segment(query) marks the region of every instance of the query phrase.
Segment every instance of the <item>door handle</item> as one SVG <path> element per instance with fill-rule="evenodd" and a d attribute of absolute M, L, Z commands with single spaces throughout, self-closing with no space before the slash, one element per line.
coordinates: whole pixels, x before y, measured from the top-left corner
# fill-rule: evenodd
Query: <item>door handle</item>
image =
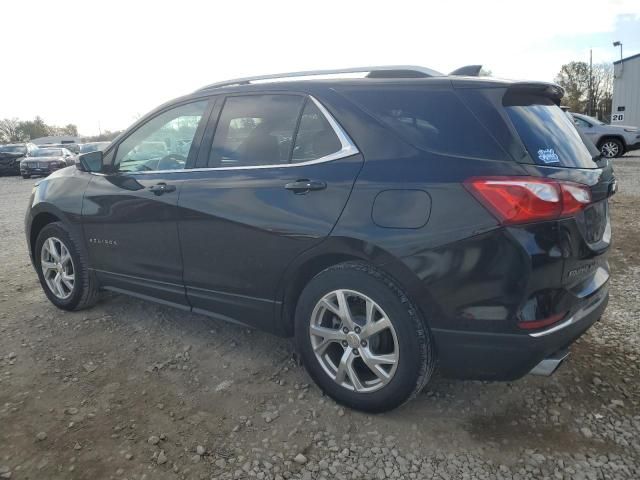
<path fill-rule="evenodd" d="M 172 192 L 176 190 L 176 187 L 173 185 L 169 185 L 163 182 L 158 183 L 158 184 L 150 186 L 149 189 L 152 192 L 156 195 L 159 196 L 165 193 Z"/>
<path fill-rule="evenodd" d="M 324 181 L 320 181 L 305 179 L 301 179 L 294 182 L 288 183 L 285 185 L 285 189 L 290 190 L 297 194 L 304 194 L 310 191 L 315 190 L 321 190 L 326 189 L 327 185 Z"/>

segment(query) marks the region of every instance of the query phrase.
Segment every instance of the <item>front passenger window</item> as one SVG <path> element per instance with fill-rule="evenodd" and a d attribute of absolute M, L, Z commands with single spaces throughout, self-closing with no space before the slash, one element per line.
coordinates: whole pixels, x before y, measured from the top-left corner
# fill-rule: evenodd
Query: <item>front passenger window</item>
<path fill-rule="evenodd" d="M 178 106 L 162 113 L 141 126 L 118 146 L 115 161 L 118 171 L 124 172 L 141 171 L 179 170 L 184 169 L 195 134 L 207 105 L 207 100 Z"/>

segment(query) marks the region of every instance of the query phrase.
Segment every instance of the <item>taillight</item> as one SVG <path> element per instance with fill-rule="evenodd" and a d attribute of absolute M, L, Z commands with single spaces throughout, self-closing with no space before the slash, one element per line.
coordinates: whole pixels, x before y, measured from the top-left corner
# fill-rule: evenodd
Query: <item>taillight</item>
<path fill-rule="evenodd" d="M 518 326 L 523 329 L 531 330 L 534 329 L 538 329 L 550 326 L 557 323 L 565 317 L 567 312 L 562 312 L 551 316 L 544 319 L 536 320 L 522 321 L 518 322 Z"/>
<path fill-rule="evenodd" d="M 495 215 L 504 224 L 528 223 L 538 221 L 551 220 L 576 214 L 591 202 L 591 194 L 588 186 L 571 182 L 533 177 L 475 177 L 466 181 L 465 185 L 472 194 Z"/>

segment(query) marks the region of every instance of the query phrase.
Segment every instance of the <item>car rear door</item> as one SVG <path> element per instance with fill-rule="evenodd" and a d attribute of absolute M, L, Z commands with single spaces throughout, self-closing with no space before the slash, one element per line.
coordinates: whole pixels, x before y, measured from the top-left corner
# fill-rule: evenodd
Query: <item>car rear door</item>
<path fill-rule="evenodd" d="M 145 297 L 188 308 L 182 277 L 183 268 L 177 226 L 177 208 L 178 196 L 185 180 L 185 169 L 197 156 L 198 140 L 202 135 L 213 101 L 202 99 L 180 104 L 160 111 L 134 129 L 106 155 L 113 160 L 115 172 L 107 174 L 94 174 L 86 190 L 83 202 L 83 227 L 91 265 L 105 288 Z M 162 145 L 162 153 L 156 156 L 153 149 L 144 147 Z"/>
<path fill-rule="evenodd" d="M 183 184 L 179 200 L 179 228 L 187 296 L 194 311 L 257 326 L 267 330 L 273 328 L 276 289 L 286 267 L 299 254 L 317 244 L 329 235 L 347 201 L 363 160 L 354 144 L 325 108 L 311 96 L 288 94 L 228 95 L 212 116 L 198 159 L 198 166 Z"/>

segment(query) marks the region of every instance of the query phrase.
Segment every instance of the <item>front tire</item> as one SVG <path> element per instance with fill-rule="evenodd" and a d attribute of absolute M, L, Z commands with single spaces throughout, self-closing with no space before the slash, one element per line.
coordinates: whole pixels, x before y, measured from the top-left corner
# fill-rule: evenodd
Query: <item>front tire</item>
<path fill-rule="evenodd" d="M 328 268 L 314 277 L 304 289 L 298 301 L 295 317 L 296 345 L 307 371 L 323 391 L 339 403 L 355 409 L 373 413 L 387 411 L 397 407 L 415 396 L 429 380 L 435 367 L 435 355 L 428 329 L 418 312 L 398 285 L 387 275 L 369 265 L 358 262 L 347 262 Z"/>
<path fill-rule="evenodd" d="M 54 222 L 45 226 L 37 237 L 34 254 L 34 262 L 42 288 L 50 301 L 58 308 L 71 311 L 87 308 L 95 304 L 98 298 L 98 286 L 93 274 L 89 271 L 86 257 L 82 252 L 66 226 L 60 222 Z"/>
<path fill-rule="evenodd" d="M 615 158 L 619 157 L 624 154 L 624 146 L 620 140 L 613 138 L 609 138 L 602 141 L 600 145 L 600 151 L 603 157 L 610 158 Z"/>

